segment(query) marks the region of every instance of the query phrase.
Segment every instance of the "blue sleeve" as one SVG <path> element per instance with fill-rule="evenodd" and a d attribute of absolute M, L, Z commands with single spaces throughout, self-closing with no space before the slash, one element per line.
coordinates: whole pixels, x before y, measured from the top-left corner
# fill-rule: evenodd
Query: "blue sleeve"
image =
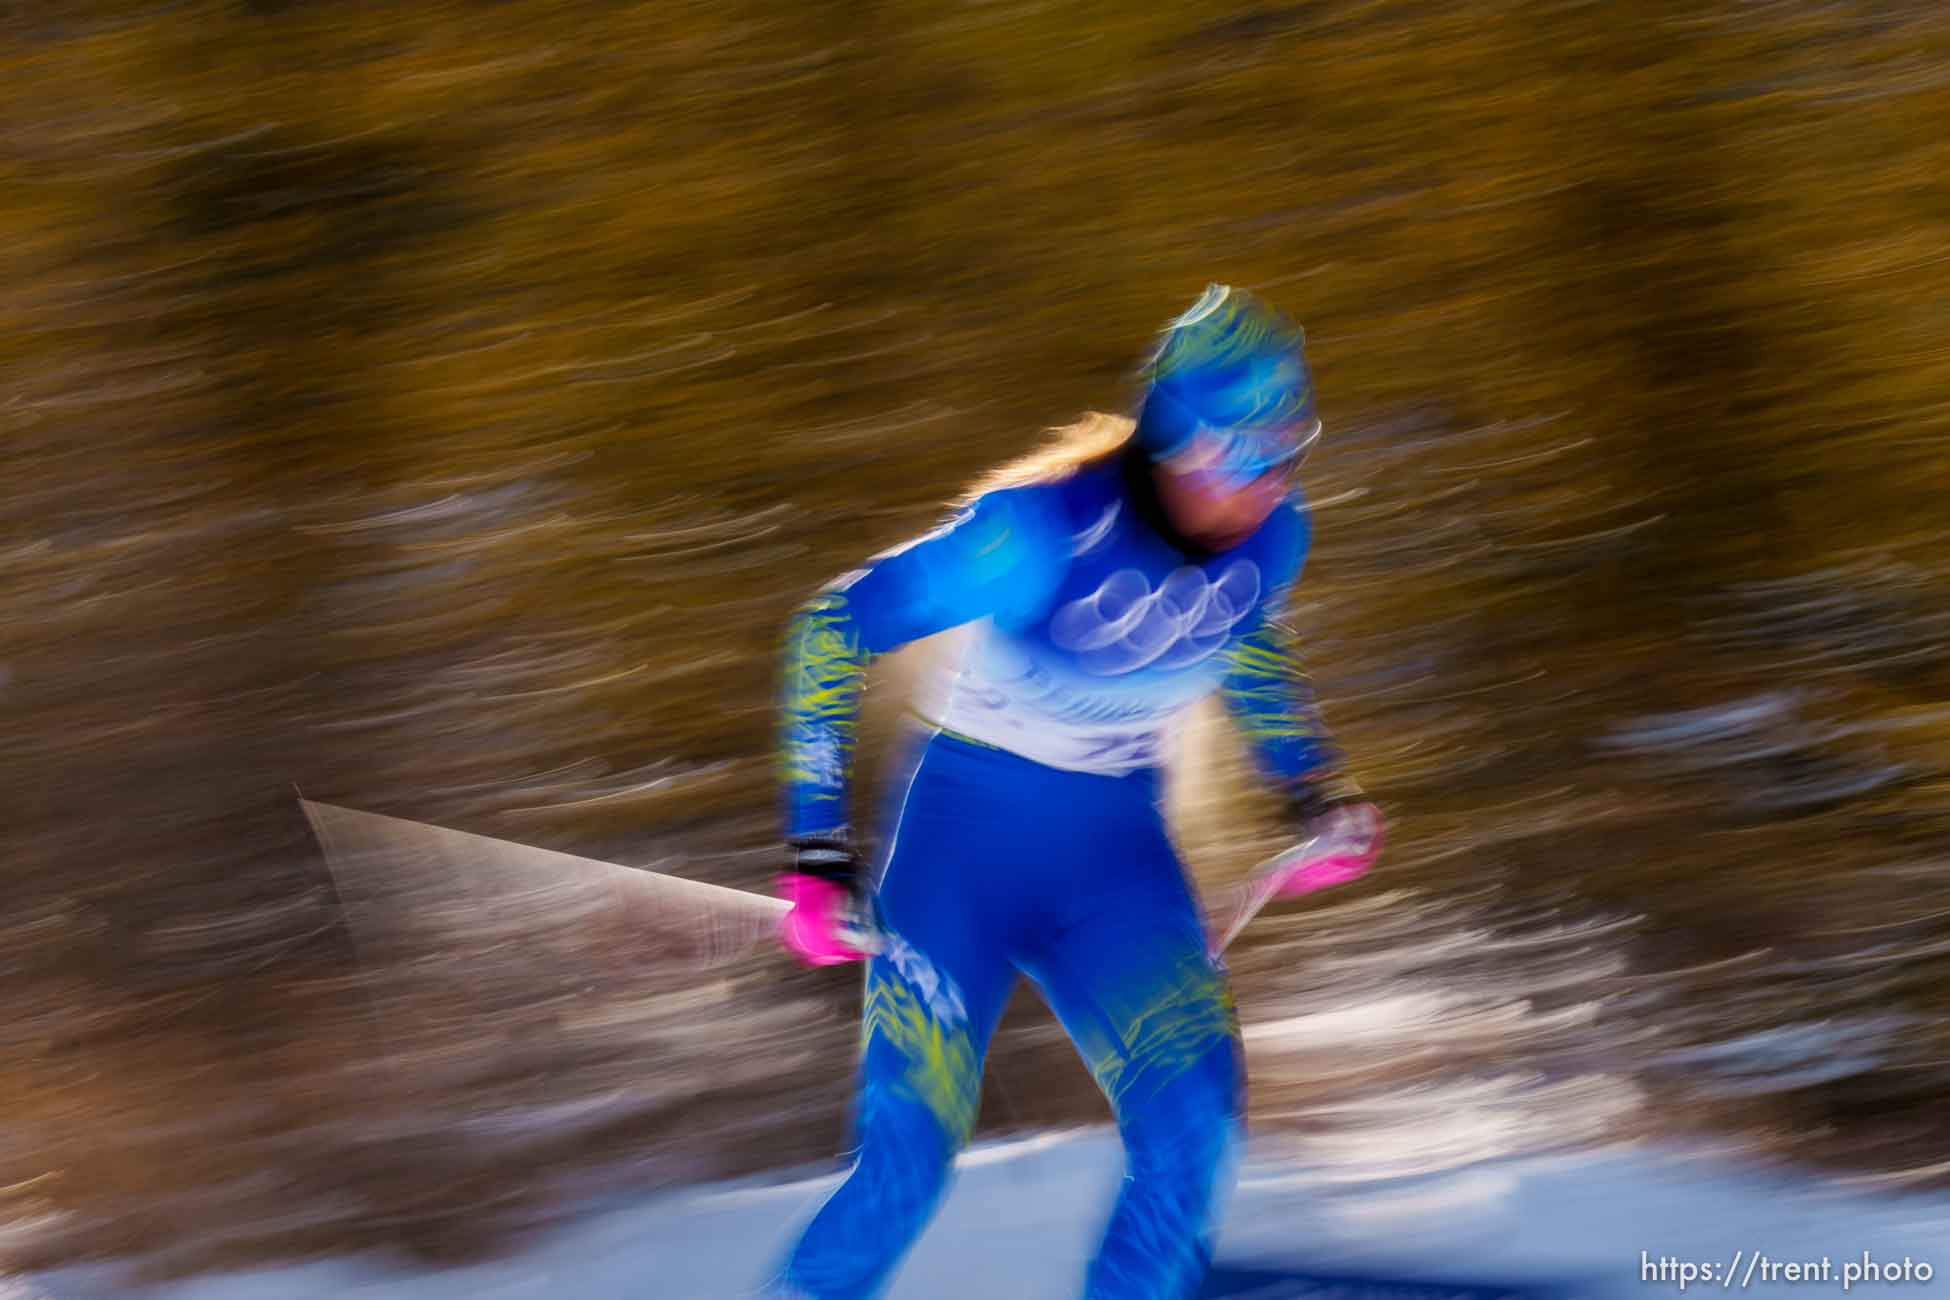
<path fill-rule="evenodd" d="M 1301 663 L 1296 632 L 1281 620 L 1286 597 L 1298 579 L 1310 541 L 1310 523 L 1304 507 L 1295 502 L 1282 522 L 1288 532 L 1280 547 L 1289 559 L 1283 576 L 1269 587 L 1261 623 L 1226 650 L 1221 692 L 1229 710 L 1245 736 L 1261 769 L 1275 781 L 1288 785 L 1309 774 L 1338 767 L 1341 758 L 1319 714 L 1312 686 Z"/>
<path fill-rule="evenodd" d="M 1045 605 L 1060 584 L 1068 561 L 1067 532 L 1051 489 L 1025 486 L 988 493 L 936 531 L 871 559 L 866 566 L 827 585 L 793 614 L 787 631 L 782 748 L 788 835 L 806 835 L 839 829 L 850 822 L 848 789 L 861 695 L 870 659 L 908 643 L 984 617 L 1026 618 Z"/>

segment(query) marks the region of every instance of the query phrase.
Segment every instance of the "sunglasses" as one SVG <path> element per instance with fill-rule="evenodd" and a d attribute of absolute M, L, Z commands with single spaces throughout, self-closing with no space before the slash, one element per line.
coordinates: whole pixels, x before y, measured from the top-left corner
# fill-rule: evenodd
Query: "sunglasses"
<path fill-rule="evenodd" d="M 1322 435 L 1322 425 L 1317 417 L 1298 424 L 1273 427 L 1239 426 L 1217 427 L 1200 424 L 1185 450 L 1168 462 L 1173 472 L 1202 481 L 1205 485 L 1221 490 L 1239 490 L 1276 471 L 1290 472 L 1304 460 Z"/>

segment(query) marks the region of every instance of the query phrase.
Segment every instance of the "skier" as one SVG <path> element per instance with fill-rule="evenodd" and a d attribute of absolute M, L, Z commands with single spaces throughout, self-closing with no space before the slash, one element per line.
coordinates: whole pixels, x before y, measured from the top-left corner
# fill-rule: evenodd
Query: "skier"
<path fill-rule="evenodd" d="M 1298 578 L 1311 526 L 1291 473 L 1320 435 L 1301 330 L 1249 292 L 1215 284 L 1162 334 L 1138 418 L 1087 415 L 1059 445 L 986 481 L 946 525 L 832 582 L 795 613 L 788 632 L 784 743 L 789 848 L 781 938 L 806 963 L 868 959 L 853 1169 L 804 1230 L 774 1283 L 776 1295 L 832 1300 L 878 1295 L 928 1220 L 975 1122 L 983 1054 L 1018 971 L 1037 984 L 1112 1104 L 1126 1152 L 1126 1177 L 1086 1279 L 1087 1300 L 1191 1296 L 1206 1271 L 1210 1214 L 1229 1170 L 1241 1109 L 1242 1074 L 1235 1007 L 1160 812 L 1160 769 L 1169 723 L 1198 697 L 1220 690 L 1307 842 L 1325 833 L 1344 849 L 1325 876 L 1295 855 L 1291 892 L 1360 874 L 1380 851 L 1381 816 L 1341 770 L 1286 632 L 1269 619 Z M 877 892 L 848 833 L 848 781 L 860 693 L 870 659 L 912 640 L 981 620 L 902 797 Z"/>

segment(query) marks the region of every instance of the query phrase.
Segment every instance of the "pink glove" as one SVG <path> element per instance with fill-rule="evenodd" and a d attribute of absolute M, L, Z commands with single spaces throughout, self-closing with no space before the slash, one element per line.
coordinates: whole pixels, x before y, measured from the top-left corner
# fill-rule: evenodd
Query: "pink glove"
<path fill-rule="evenodd" d="M 878 950 L 877 934 L 864 916 L 860 899 L 842 883 L 817 876 L 790 872 L 779 877 L 780 894 L 793 906 L 778 922 L 781 942 L 806 965 L 821 966 L 863 959 Z"/>
<path fill-rule="evenodd" d="M 1292 898 L 1363 876 L 1378 857 L 1386 837 L 1380 809 L 1370 803 L 1341 804 L 1315 819 L 1309 826 L 1309 837 L 1276 863 L 1274 870 L 1279 877 L 1275 895 Z"/>

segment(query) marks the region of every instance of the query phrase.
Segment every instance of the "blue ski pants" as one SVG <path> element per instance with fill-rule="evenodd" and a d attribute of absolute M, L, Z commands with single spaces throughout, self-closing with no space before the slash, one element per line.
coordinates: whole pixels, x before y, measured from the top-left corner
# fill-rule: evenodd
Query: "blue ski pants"
<path fill-rule="evenodd" d="M 1202 919 L 1161 818 L 1155 773 L 1113 777 L 1061 771 L 945 734 L 928 742 L 905 793 L 879 894 L 890 942 L 866 969 L 862 1057 L 854 1123 L 857 1163 L 805 1230 L 784 1267 L 788 1292 L 828 1300 L 878 1296 L 930 1218 L 947 1183 L 951 1162 L 975 1125 L 984 1052 L 1019 971 L 1036 983 L 1112 1104 L 1125 1150 L 1126 1176 L 1084 1283 L 1086 1300 L 1173 1300 L 1194 1294 L 1207 1268 L 1209 1219 L 1230 1167 L 1241 1107 L 1242 1078 L 1236 1017 L 1222 970 L 1208 959 Z"/>

